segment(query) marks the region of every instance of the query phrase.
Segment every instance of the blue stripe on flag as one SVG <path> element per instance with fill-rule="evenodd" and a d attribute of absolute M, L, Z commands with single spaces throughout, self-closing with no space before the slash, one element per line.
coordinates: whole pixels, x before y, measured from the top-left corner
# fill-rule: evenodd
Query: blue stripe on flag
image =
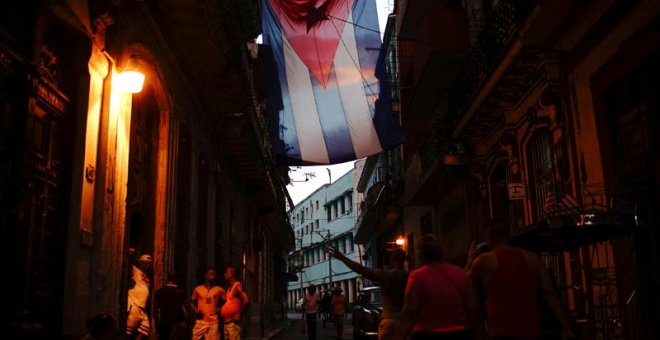
<path fill-rule="evenodd" d="M 313 89 L 317 108 L 330 163 L 340 163 L 356 159 L 355 153 L 353 147 L 352 142 L 344 112 L 341 106 L 337 104 L 342 102 L 337 83 L 336 74 L 333 69 L 330 74 L 328 80 L 328 87 L 324 89 L 318 80 L 310 74 Z"/>
<path fill-rule="evenodd" d="M 357 50 L 357 56 L 349 52 L 351 65 L 334 65 L 328 80 L 328 88 L 323 88 L 317 79 L 309 73 L 310 82 L 306 84 L 300 69 L 291 74 L 293 78 L 287 80 L 287 58 L 289 51 L 285 51 L 281 28 L 276 17 L 267 0 L 262 0 L 262 22 L 267 78 L 267 110 L 273 149 L 280 164 L 297 165 L 326 158 L 318 156 L 327 151 L 328 163 L 338 163 L 352 160 L 383 149 L 389 149 L 404 142 L 403 132 L 396 118 L 390 111 L 390 96 L 385 69 L 384 58 L 378 59 L 381 45 L 378 30 L 377 13 L 374 0 L 355 0 L 351 13 L 354 24 L 350 29 L 356 35 L 353 42 L 339 41 L 340 49 L 347 48 L 351 43 Z M 343 83 L 347 79 L 347 73 L 336 74 L 336 67 L 348 67 L 358 67 L 360 71 L 356 81 L 361 77 L 362 87 L 354 82 L 352 87 L 346 87 Z M 358 97 L 357 87 L 365 90 L 370 108 L 363 105 L 363 109 L 351 110 Z M 289 89 L 289 84 L 311 86 L 316 107 L 309 107 L 311 99 L 296 89 Z M 296 131 L 296 127 L 306 130 L 308 126 L 317 124 L 312 134 L 322 132 L 322 136 L 309 136 L 309 131 Z M 302 111 L 293 113 L 293 106 Z M 371 142 L 362 136 L 372 136 Z M 342 93 L 352 99 L 342 98 Z M 370 117 L 363 116 L 370 111 Z M 357 117 L 350 112 L 356 111 Z M 342 83 L 338 85 L 338 76 Z M 300 120 L 296 126 L 296 117 Z M 352 140 L 352 135 L 358 142 Z"/>
<path fill-rule="evenodd" d="M 270 132 L 273 147 L 275 154 L 281 157 L 285 156 L 284 162 L 293 165 L 302 164 L 300 148 L 290 101 L 287 78 L 284 69 L 284 56 L 282 36 L 276 19 L 266 0 L 262 0 L 263 16 L 262 14 L 263 43 L 271 48 L 264 48 L 264 55 L 266 60 L 267 80 L 267 114 L 269 118 Z"/>

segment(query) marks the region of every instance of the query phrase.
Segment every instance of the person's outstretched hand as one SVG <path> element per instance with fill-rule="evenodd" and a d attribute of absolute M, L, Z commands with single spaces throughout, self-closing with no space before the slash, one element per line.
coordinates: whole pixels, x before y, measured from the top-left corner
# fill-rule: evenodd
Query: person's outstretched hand
<path fill-rule="evenodd" d="M 467 255 L 469 260 L 473 260 L 479 255 L 479 251 L 477 248 L 477 241 L 475 240 L 473 240 L 468 250 L 468 251 Z"/>
<path fill-rule="evenodd" d="M 334 257 L 339 258 L 343 257 L 343 254 L 339 252 L 336 248 L 331 246 L 327 246 L 326 249 L 326 250 L 331 257 Z"/>

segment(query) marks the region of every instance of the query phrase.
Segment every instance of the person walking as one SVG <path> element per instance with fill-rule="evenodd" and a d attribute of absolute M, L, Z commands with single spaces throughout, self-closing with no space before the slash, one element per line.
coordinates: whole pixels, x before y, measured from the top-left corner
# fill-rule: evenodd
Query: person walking
<path fill-rule="evenodd" d="M 402 249 L 398 248 L 389 251 L 389 268 L 385 270 L 377 269 L 371 269 L 349 259 L 343 254 L 333 247 L 328 247 L 329 254 L 341 261 L 352 270 L 373 281 L 377 281 L 381 287 L 383 299 L 383 308 L 378 330 L 378 340 L 389 340 L 393 338 L 398 325 L 398 321 L 401 312 L 408 274 L 404 267 L 406 253 Z"/>
<path fill-rule="evenodd" d="M 79 340 L 113 340 L 118 338 L 116 333 L 117 329 L 116 320 L 110 315 L 105 313 L 101 313 L 91 318 L 87 319 L 86 326 L 89 332 L 83 337 Z"/>
<path fill-rule="evenodd" d="M 308 288 L 308 293 L 304 295 L 303 300 L 303 314 L 306 320 L 307 325 L 307 329 L 308 339 L 312 340 L 316 340 L 317 317 L 321 300 L 321 297 L 317 291 L 316 286 L 312 284 Z"/>
<path fill-rule="evenodd" d="M 177 274 L 173 272 L 168 273 L 165 286 L 159 288 L 154 295 L 154 303 L 155 307 L 154 318 L 157 333 L 159 340 L 182 339 L 182 334 L 186 328 L 185 323 L 187 319 L 187 311 L 185 307 L 186 295 L 184 291 L 177 286 Z"/>
<path fill-rule="evenodd" d="M 575 337 L 565 316 L 563 310 L 547 272 L 541 263 L 539 256 L 534 253 L 512 246 L 509 241 L 509 231 L 504 223 L 494 220 L 489 223 L 486 228 L 487 243 L 491 250 L 480 255 L 474 240 L 468 253 L 468 261 L 465 268 L 469 277 L 475 282 L 482 283 L 485 289 L 487 318 L 489 335 L 494 339 L 529 340 L 541 338 L 540 325 L 540 312 L 538 300 L 539 293 L 543 297 L 550 311 L 560 324 L 564 337 L 571 339 Z"/>
<path fill-rule="evenodd" d="M 244 314 L 245 309 L 249 303 L 249 299 L 243 288 L 242 284 L 237 280 L 237 271 L 235 267 L 230 266 L 225 269 L 224 278 L 229 282 L 229 287 L 226 294 L 226 302 L 222 307 L 221 312 L 224 322 L 224 340 L 241 340 L 241 329 L 240 322 Z"/>
<path fill-rule="evenodd" d="M 346 306 L 347 302 L 346 297 L 342 292 L 344 292 L 340 286 L 336 286 L 334 290 L 333 295 L 331 299 L 331 308 L 333 316 L 333 320 L 334 326 L 336 330 L 338 339 L 343 339 L 343 327 L 346 310 Z"/>
<path fill-rule="evenodd" d="M 401 318 L 394 338 L 403 340 L 412 332 L 412 340 L 424 339 L 465 340 L 471 339 L 477 323 L 477 298 L 473 287 L 465 272 L 460 268 L 444 262 L 444 251 L 437 237 L 429 234 L 422 237 L 420 247 L 420 258 L 423 265 L 410 273 L 407 281 Z"/>
<path fill-rule="evenodd" d="M 212 267 L 205 270 L 204 283 L 194 288 L 192 295 L 190 304 L 196 316 L 196 320 L 192 330 L 192 339 L 196 340 L 204 338 L 206 340 L 217 340 L 219 337 L 219 321 L 218 312 L 220 300 L 224 299 L 225 293 L 224 289 L 215 284 L 216 272 Z"/>
<path fill-rule="evenodd" d="M 327 290 L 326 290 L 321 300 L 321 311 L 323 315 L 322 318 L 323 327 L 325 328 L 326 322 L 330 321 L 331 315 L 331 296 L 328 292 Z"/>
<path fill-rule="evenodd" d="M 151 277 L 153 273 L 153 260 L 151 255 L 147 254 L 142 254 L 138 259 L 137 264 L 131 264 L 131 270 L 129 287 L 128 292 L 126 334 L 128 339 L 145 339 L 149 337 L 150 333 L 150 328 L 149 317 L 147 309 L 150 292 L 151 282 Z M 129 248 L 129 257 L 132 257 L 135 252 L 135 248 Z"/>

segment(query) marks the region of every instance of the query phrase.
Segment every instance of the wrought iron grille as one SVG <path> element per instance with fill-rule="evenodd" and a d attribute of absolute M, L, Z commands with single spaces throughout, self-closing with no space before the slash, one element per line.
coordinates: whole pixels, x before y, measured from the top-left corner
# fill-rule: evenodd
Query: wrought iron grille
<path fill-rule="evenodd" d="M 482 82 L 492 71 L 506 52 L 533 8 L 538 1 L 512 0 L 501 0 L 486 18 L 475 43 L 465 60 L 454 85 L 449 92 L 448 122 L 452 124 L 466 108 Z"/>
<path fill-rule="evenodd" d="M 534 206 L 537 218 L 543 214 L 543 203 L 548 194 L 552 189 L 552 162 L 550 144 L 550 137 L 548 131 L 543 131 L 533 139 L 529 146 L 530 168 L 530 180 L 533 186 L 535 199 Z"/>

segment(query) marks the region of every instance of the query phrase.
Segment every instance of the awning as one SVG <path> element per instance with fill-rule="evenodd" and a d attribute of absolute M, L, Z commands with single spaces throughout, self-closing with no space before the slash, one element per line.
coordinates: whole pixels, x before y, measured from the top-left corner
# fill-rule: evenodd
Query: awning
<path fill-rule="evenodd" d="M 542 252 L 559 252 L 572 250 L 584 246 L 598 243 L 635 233 L 641 229 L 636 215 L 602 211 L 585 211 L 577 213 L 549 217 L 541 220 L 535 224 L 511 233 L 511 243 L 516 246 L 533 251 Z"/>

